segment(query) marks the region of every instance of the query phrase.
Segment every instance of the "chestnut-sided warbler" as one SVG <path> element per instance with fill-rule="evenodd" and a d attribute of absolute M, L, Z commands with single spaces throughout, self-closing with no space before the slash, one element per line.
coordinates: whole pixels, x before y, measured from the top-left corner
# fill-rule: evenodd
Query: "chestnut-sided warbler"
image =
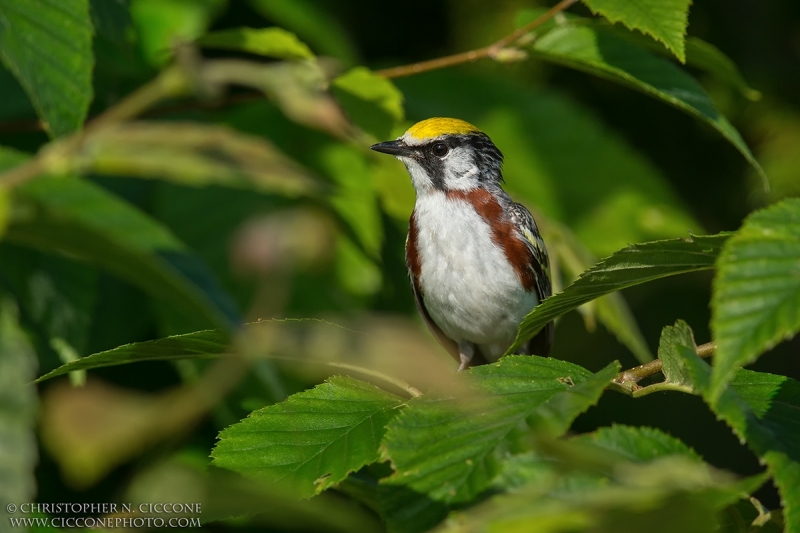
<path fill-rule="evenodd" d="M 503 156 L 487 135 L 465 121 L 449 118 L 430 118 L 414 125 L 398 139 L 373 145 L 370 149 L 393 155 L 406 165 L 416 192 L 416 203 L 410 219 L 406 250 L 406 261 L 418 310 L 438 341 L 460 362 L 459 371 L 471 365 L 497 361 L 514 341 L 520 322 L 536 305 L 552 293 L 547 251 L 532 215 L 523 205 L 513 202 L 501 186 Z M 522 353 L 547 355 L 553 340 L 553 324 L 551 323 L 523 345 Z"/>

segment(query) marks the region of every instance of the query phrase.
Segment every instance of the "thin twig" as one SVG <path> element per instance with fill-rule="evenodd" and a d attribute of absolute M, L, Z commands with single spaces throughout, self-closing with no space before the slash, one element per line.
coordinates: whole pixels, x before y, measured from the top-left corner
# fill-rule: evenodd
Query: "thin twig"
<path fill-rule="evenodd" d="M 485 47 L 456 54 L 403 66 L 395 67 L 376 71 L 377 74 L 387 78 L 398 78 L 429 71 L 474 61 L 486 58 L 495 58 L 501 50 L 513 45 L 532 30 L 540 26 L 578 1 L 576 0 L 561 0 L 560 2 L 530 23 L 490 45 Z"/>
<path fill-rule="evenodd" d="M 613 380 L 614 389 L 634 396 L 637 390 L 642 389 L 636 384 L 641 380 L 662 371 L 662 362 L 659 358 L 645 364 L 620 372 Z M 702 358 L 710 357 L 716 350 L 716 342 L 710 342 L 699 346 L 696 349 L 697 355 Z M 653 386 L 662 385 L 658 390 L 684 390 L 685 386 L 679 389 L 671 384 L 658 384 Z"/>

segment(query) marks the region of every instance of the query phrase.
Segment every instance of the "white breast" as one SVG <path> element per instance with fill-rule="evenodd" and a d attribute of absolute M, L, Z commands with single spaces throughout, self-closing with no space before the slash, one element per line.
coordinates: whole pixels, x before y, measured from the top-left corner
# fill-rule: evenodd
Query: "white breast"
<path fill-rule="evenodd" d="M 447 199 L 444 193 L 437 191 L 418 197 L 415 209 L 417 230 L 417 247 L 420 260 L 420 281 L 425 305 L 432 318 L 445 334 L 457 342 L 472 341 L 489 360 L 496 360 L 513 341 L 522 318 L 537 304 L 536 294 L 524 290 L 512 266 L 508 263 L 504 251 L 492 241 L 490 227 L 466 201 Z"/>

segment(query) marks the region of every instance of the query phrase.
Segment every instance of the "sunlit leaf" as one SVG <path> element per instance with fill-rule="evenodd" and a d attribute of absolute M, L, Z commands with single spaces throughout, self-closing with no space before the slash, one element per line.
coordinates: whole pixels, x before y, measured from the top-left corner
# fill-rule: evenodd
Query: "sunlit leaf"
<path fill-rule="evenodd" d="M 559 316 L 583 304 L 606 294 L 663 277 L 684 273 L 712 269 L 723 244 L 731 235 L 726 233 L 709 236 L 696 236 L 686 239 L 676 239 L 631 245 L 602 260 L 584 273 L 573 283 L 534 308 L 532 312 L 528 314 L 520 325 L 516 341 L 508 350 L 510 354 L 548 323 Z"/>
<path fill-rule="evenodd" d="M 800 529 L 800 415 L 800 383 L 788 377 L 739 369 L 731 383 L 718 394 L 712 387 L 712 368 L 690 351 L 683 351 L 684 360 L 691 373 L 695 387 L 703 396 L 714 412 L 730 426 L 734 432 L 760 459 L 766 466 L 781 494 L 787 533 L 797 533 Z"/>
<path fill-rule="evenodd" d="M 666 382 L 672 384 L 691 388 L 693 382 L 689 370 L 686 366 L 683 351 L 687 350 L 696 353 L 696 347 L 691 328 L 683 320 L 678 320 L 674 326 L 667 326 L 663 328 L 659 344 L 658 355 L 662 363 L 662 370 Z"/>
<path fill-rule="evenodd" d="M 92 48 L 93 27 L 90 20 L 88 0 L 0 0 L 0 57 L 5 65 L 12 71 L 27 93 L 41 119 L 52 136 L 59 136 L 79 130 L 86 116 L 93 95 L 92 74 L 94 59 Z"/>
<path fill-rule="evenodd" d="M 688 20 L 688 13 L 691 0 L 640 0 L 633 2 L 622 0 L 582 0 L 594 13 L 598 13 L 614 23 L 621 22 L 628 28 L 639 30 L 651 36 L 665 45 L 682 62 L 686 61 L 685 46 L 684 42 Z"/>
<path fill-rule="evenodd" d="M 711 326 L 717 345 L 714 361 L 711 392 L 713 397 L 721 394 L 726 384 L 733 376 L 737 368 L 755 360 L 759 355 L 783 340 L 792 337 L 800 330 L 800 199 L 788 199 L 780 203 L 755 213 L 748 217 L 742 227 L 724 246 L 717 264 L 718 272 L 713 285 Z"/>
<path fill-rule="evenodd" d="M 37 406 L 36 389 L 29 383 L 36 372 L 37 360 L 35 354 L 18 322 L 18 312 L 16 306 L 8 296 L 0 293 L 0 418 L 3 422 L 0 426 L 0 469 L 0 498 L 9 503 L 32 501 L 36 494 L 36 480 L 33 473 L 38 459 L 36 440 L 34 434 Z M 9 516 L 6 505 L 1 505 L 0 510 L 0 519 L 4 524 L 8 524 Z"/>
<path fill-rule="evenodd" d="M 365 131 L 371 134 L 378 140 L 388 139 L 393 128 L 404 119 L 403 98 L 402 94 L 392 82 L 384 77 L 378 76 L 365 67 L 356 67 L 333 80 L 331 87 L 334 94 L 345 110 L 351 120 Z"/>
<path fill-rule="evenodd" d="M 575 417 L 595 403 L 618 370 L 614 363 L 595 375 L 581 367 L 561 361 L 532 356 L 508 356 L 494 364 L 472 368 L 464 376 L 474 389 L 455 397 L 423 397 L 411 400 L 400 416 L 391 422 L 383 446 L 397 473 L 385 480 L 388 484 L 401 485 L 445 503 L 469 501 L 486 489 L 501 469 L 494 452 L 512 430 L 527 419 L 530 424 L 556 436 L 566 431 Z"/>
<path fill-rule="evenodd" d="M 313 57 L 312 51 L 292 33 L 278 27 L 264 28 L 252 28 L 245 27 L 212 32 L 204 35 L 197 40 L 198 44 L 205 47 L 235 50 L 282 59 L 305 59 Z"/>
<path fill-rule="evenodd" d="M 567 23 L 552 30 L 536 40 L 531 49 L 544 59 L 582 70 L 622 83 L 665 102 L 694 116 L 710 125 L 731 143 L 764 178 L 763 171 L 738 132 L 716 108 L 710 98 L 697 81 L 672 63 L 607 32 L 590 26 Z"/>
<path fill-rule="evenodd" d="M 366 383 L 346 377 L 334 377 L 315 388 L 292 396 L 282 403 L 266 407 L 251 414 L 247 419 L 224 430 L 212 453 L 215 465 L 274 482 L 280 482 L 294 490 L 302 497 L 309 497 L 330 487 L 343 480 L 349 473 L 378 460 L 378 448 L 385 431 L 385 426 L 397 413 L 402 399 Z"/>
<path fill-rule="evenodd" d="M 348 33 L 336 19 L 333 13 L 328 10 L 324 4 L 310 0 L 248 0 L 254 10 L 282 26 L 292 31 L 309 44 L 322 55 L 332 56 L 347 63 L 355 62 L 357 55 L 356 48 Z"/>

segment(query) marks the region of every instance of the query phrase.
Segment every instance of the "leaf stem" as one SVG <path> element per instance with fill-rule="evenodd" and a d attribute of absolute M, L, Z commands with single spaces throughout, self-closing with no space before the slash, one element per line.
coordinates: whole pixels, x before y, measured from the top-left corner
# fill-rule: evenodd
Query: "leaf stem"
<path fill-rule="evenodd" d="M 677 387 L 670 384 L 656 384 L 646 387 L 641 387 L 636 383 L 645 378 L 662 371 L 662 362 L 659 358 L 642 365 L 620 372 L 612 382 L 611 387 L 612 389 L 634 397 L 640 397 L 652 392 L 663 390 L 679 390 L 685 392 L 689 392 L 686 387 Z M 714 354 L 716 347 L 716 342 L 710 342 L 696 347 L 696 352 L 699 357 L 706 358 Z"/>
<path fill-rule="evenodd" d="M 375 73 L 387 78 L 398 78 L 438 69 L 475 61 L 479 59 L 490 58 L 495 59 L 501 51 L 515 44 L 528 33 L 546 22 L 578 1 L 576 0 L 562 0 L 546 12 L 528 24 L 488 46 L 481 48 L 408 65 L 379 70 Z"/>

